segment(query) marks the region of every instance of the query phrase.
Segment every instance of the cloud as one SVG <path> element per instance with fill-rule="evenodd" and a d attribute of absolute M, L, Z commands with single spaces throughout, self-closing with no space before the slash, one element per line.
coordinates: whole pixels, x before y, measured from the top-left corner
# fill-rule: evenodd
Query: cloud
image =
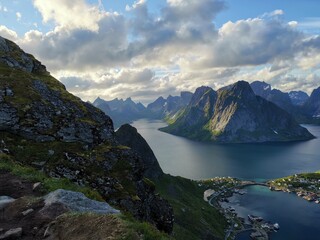
<path fill-rule="evenodd" d="M 33 0 L 33 4 L 38 10 L 41 14 L 44 22 L 54 21 L 58 26 L 64 27 L 68 29 L 82 29 L 94 31 L 98 31 L 99 27 L 98 23 L 103 16 L 103 13 L 99 10 L 99 6 L 92 6 L 87 4 L 85 0 L 72 0 L 74 1 L 66 0 Z"/>
<path fill-rule="evenodd" d="M 8 8 L 4 6 L 0 5 L 0 11 L 7 12 L 8 12 Z"/>
<path fill-rule="evenodd" d="M 0 36 L 1 36 L 8 39 L 12 41 L 17 41 L 18 37 L 17 33 L 14 31 L 6 27 L 7 26 L 0 25 Z"/>
<path fill-rule="evenodd" d="M 296 21 L 286 22 L 281 16 L 285 13 L 280 9 L 255 18 L 245 19 L 234 22 L 228 22 L 217 28 L 214 23 L 216 16 L 227 7 L 225 1 L 215 0 L 167 0 L 166 4 L 156 13 L 150 11 L 147 1 L 140 0 L 126 7 L 126 14 L 105 11 L 102 4 L 90 5 L 84 0 L 76 0 L 77 5 L 66 0 L 51 1 L 47 0 L 33 0 L 34 4 L 41 14 L 44 22 L 54 22 L 54 28 L 47 32 L 31 30 L 19 38 L 15 32 L 5 27 L 0 27 L 0 34 L 16 40 L 21 47 L 34 55 L 46 65 L 51 72 L 65 84 L 70 91 L 83 98 L 92 100 L 98 96 L 108 99 L 119 97 L 125 98 L 131 96 L 143 102 L 149 102 L 160 95 L 178 94 L 182 90 L 194 91 L 199 85 L 208 85 L 217 89 L 240 79 L 251 81 L 264 80 L 284 89 L 293 89 L 297 86 L 309 91 L 317 85 L 315 80 L 303 87 L 303 78 L 309 76 L 311 71 L 318 71 L 320 64 L 320 37 L 307 34 L 300 29 Z M 309 79 L 318 79 L 318 75 Z"/>
<path fill-rule="evenodd" d="M 304 38 L 303 34 L 280 21 L 276 20 L 268 20 L 257 18 L 254 19 L 240 20 L 236 22 L 226 22 L 219 30 L 219 35 L 215 43 L 207 47 L 206 50 L 207 54 L 202 57 L 201 61 L 197 62 L 198 67 L 227 67 L 256 66 L 276 62 L 280 60 L 293 59 L 295 55 L 301 50 L 303 44 Z"/>
<path fill-rule="evenodd" d="M 129 63 L 130 59 L 127 55 L 129 53 L 125 51 L 127 45 L 126 26 L 125 19 L 121 15 L 114 13 L 107 13 L 99 22 L 99 31 L 97 32 L 81 29 L 76 29 L 70 30 L 67 28 L 58 28 L 45 34 L 34 30 L 27 32 L 24 37 L 20 42 L 20 45 L 32 52 L 44 62 L 47 64 L 49 69 L 55 71 L 61 69 L 65 69 L 83 71 L 93 71 L 99 68 L 104 68 L 122 66 Z"/>
<path fill-rule="evenodd" d="M 23 15 L 19 12 L 16 12 L 16 15 L 17 21 L 20 21 L 22 16 Z"/>

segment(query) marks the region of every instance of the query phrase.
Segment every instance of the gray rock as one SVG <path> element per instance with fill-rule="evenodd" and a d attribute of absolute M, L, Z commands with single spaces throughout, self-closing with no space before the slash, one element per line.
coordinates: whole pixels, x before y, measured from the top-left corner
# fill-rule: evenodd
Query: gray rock
<path fill-rule="evenodd" d="M 1 234 L 0 239 L 16 239 L 21 237 L 22 235 L 22 228 L 14 228 L 16 229 L 11 229 L 6 232 L 2 235 Z"/>
<path fill-rule="evenodd" d="M 0 210 L 3 209 L 9 204 L 15 201 L 15 199 L 8 196 L 0 196 Z"/>
<path fill-rule="evenodd" d="M 50 149 L 49 151 L 48 149 L 48 154 L 49 156 L 53 156 L 55 153 L 55 151 Z"/>
<path fill-rule="evenodd" d="M 9 127 L 13 127 L 14 125 L 18 123 L 17 111 L 13 108 L 8 105 L 8 104 L 3 103 L 1 104 L 0 105 L 0 130 L 5 130 L 9 128 Z"/>
<path fill-rule="evenodd" d="M 13 90 L 7 87 L 5 90 L 5 95 L 8 96 L 13 96 L 14 95 Z"/>
<path fill-rule="evenodd" d="M 23 217 L 24 216 L 26 216 L 31 213 L 34 212 L 34 209 L 28 209 L 22 212 Z"/>
<path fill-rule="evenodd" d="M 72 211 L 79 212 L 90 212 L 100 214 L 116 214 L 120 213 L 120 211 L 113 208 L 108 204 L 104 202 L 95 201 L 88 198 L 82 193 L 64 190 L 63 189 L 59 189 L 55 191 L 50 193 L 44 197 L 45 203 L 45 207 L 58 203 L 63 205 Z"/>
<path fill-rule="evenodd" d="M 38 183 L 34 183 L 33 186 L 33 191 L 34 191 L 40 188 L 42 184 L 40 183 L 42 182 L 36 182 Z"/>

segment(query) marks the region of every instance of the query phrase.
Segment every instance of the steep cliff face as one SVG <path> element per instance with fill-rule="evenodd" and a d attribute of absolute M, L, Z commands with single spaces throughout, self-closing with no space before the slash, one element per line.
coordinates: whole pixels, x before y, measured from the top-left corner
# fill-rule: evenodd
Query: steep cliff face
<path fill-rule="evenodd" d="M 250 85 L 255 94 L 275 104 L 279 107 L 285 110 L 290 113 L 292 113 L 296 110 L 292 102 L 289 94 L 281 91 L 277 89 L 272 89 L 270 84 L 265 83 L 265 82 L 256 81 L 250 84 Z"/>
<path fill-rule="evenodd" d="M 129 148 L 118 143 L 114 136 L 113 121 L 100 110 L 67 92 L 64 86 L 50 75 L 42 64 L 31 56 L 23 52 L 19 47 L 12 42 L 0 37 L 0 136 L 2 153 L 10 153 L 14 160 L 26 165 L 31 165 L 42 170 L 52 177 L 67 178 L 81 185 L 86 185 L 97 190 L 107 201 L 117 206 L 121 209 L 130 212 L 138 219 L 151 222 L 161 230 L 171 233 L 173 224 L 173 212 L 171 206 L 155 192 L 154 185 L 145 177 L 145 173 L 148 168 L 140 156 Z"/>
<path fill-rule="evenodd" d="M 130 148 L 138 153 L 141 157 L 146 168 L 145 175 L 147 177 L 152 179 L 156 179 L 162 176 L 163 172 L 152 150 L 148 144 L 142 136 L 138 133 L 137 129 L 128 124 L 125 124 L 120 127 L 115 134 L 117 141 L 123 145 L 130 147 Z"/>
<path fill-rule="evenodd" d="M 214 112 L 214 108 L 217 98 L 217 94 L 214 90 L 209 87 L 202 86 L 196 90 L 192 97 L 188 106 L 182 109 L 176 114 L 175 119 L 173 119 L 174 123 L 163 129 L 164 131 L 169 132 L 173 134 L 178 135 L 189 137 L 197 139 L 201 139 L 210 138 L 210 134 L 207 130 L 203 128 L 210 119 Z"/>
<path fill-rule="evenodd" d="M 197 90 L 187 108 L 180 115 L 173 124 L 163 129 L 167 132 L 199 140 L 211 141 L 227 143 L 232 142 L 259 142 L 307 140 L 313 137 L 306 129 L 298 125 L 294 119 L 286 112 L 272 103 L 258 96 L 256 96 L 248 83 L 243 81 L 240 81 L 232 85 L 222 88 L 215 93 L 211 88 L 206 88 L 202 87 Z"/>
<path fill-rule="evenodd" d="M 289 96 L 293 105 L 300 106 L 301 106 L 307 101 L 309 97 L 307 93 L 302 91 L 291 91 L 290 93 L 289 91 Z"/>
<path fill-rule="evenodd" d="M 312 92 L 312 93 L 310 97 L 303 106 L 304 109 L 306 114 L 310 117 L 316 119 L 320 119 L 320 87 L 316 89 Z"/>

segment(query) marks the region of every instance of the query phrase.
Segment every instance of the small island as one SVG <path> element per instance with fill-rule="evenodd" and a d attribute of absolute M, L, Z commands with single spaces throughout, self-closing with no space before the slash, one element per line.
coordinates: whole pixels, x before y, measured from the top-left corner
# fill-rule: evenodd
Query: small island
<path fill-rule="evenodd" d="M 298 196 L 308 201 L 317 203 L 318 205 L 320 202 L 320 170 L 319 172 L 311 173 L 307 173 L 297 174 L 290 176 L 282 178 L 281 178 L 268 182 L 269 187 L 270 185 L 270 190 L 277 191 L 281 191 L 290 193 L 294 193 Z"/>

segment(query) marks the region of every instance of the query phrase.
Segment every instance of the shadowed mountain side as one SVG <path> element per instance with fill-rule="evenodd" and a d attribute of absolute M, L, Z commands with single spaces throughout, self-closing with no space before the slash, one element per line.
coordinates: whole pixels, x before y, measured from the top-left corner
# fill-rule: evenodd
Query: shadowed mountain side
<path fill-rule="evenodd" d="M 126 124 L 121 126 L 115 134 L 117 141 L 121 144 L 129 147 L 140 155 L 146 167 L 145 176 L 146 176 L 152 179 L 156 179 L 163 175 L 163 172 L 152 150 L 148 144 L 145 140 L 137 131 L 137 129 L 128 124 Z"/>

